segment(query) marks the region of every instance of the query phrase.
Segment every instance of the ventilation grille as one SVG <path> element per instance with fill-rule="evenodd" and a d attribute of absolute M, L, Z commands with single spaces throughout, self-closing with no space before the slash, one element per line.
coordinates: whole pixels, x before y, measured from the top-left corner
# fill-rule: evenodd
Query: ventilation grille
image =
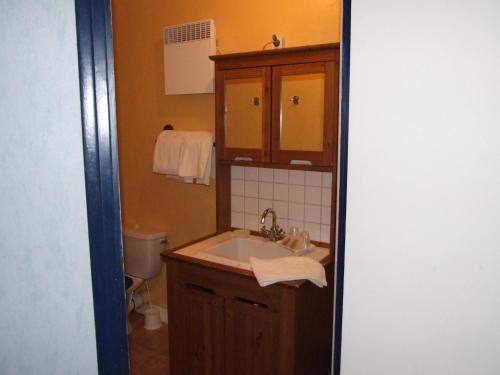
<path fill-rule="evenodd" d="M 215 33 L 214 25 L 213 20 L 204 20 L 204 21 L 175 25 L 164 28 L 164 40 L 165 44 L 169 44 L 213 38 Z"/>

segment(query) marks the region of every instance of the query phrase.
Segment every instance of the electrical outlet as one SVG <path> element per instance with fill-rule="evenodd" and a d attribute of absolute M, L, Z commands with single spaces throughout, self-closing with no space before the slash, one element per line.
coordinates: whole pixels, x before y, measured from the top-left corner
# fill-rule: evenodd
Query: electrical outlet
<path fill-rule="evenodd" d="M 274 49 L 283 48 L 285 47 L 285 37 L 278 34 L 273 34 L 272 39 L 272 44 Z"/>

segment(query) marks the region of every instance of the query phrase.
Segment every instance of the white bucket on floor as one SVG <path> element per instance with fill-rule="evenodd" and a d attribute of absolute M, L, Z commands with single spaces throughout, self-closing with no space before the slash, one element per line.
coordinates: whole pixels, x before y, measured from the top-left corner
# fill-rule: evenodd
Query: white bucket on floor
<path fill-rule="evenodd" d="M 144 329 L 148 330 L 153 330 L 157 329 L 161 327 L 160 310 L 155 307 L 151 307 L 144 311 L 145 321 Z"/>

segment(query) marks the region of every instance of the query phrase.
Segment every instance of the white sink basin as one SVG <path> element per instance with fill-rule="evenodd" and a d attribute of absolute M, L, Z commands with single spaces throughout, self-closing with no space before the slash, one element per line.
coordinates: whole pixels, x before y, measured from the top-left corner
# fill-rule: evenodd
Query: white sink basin
<path fill-rule="evenodd" d="M 290 251 L 272 242 L 253 237 L 247 238 L 233 238 L 204 250 L 205 253 L 215 256 L 248 263 L 250 258 L 253 257 L 264 259 L 270 259 L 284 257 L 292 255 Z"/>
<path fill-rule="evenodd" d="M 226 232 L 221 234 L 207 239 L 181 249 L 176 251 L 177 254 L 205 260 L 212 262 L 251 271 L 252 269 L 249 259 L 252 257 L 263 259 L 271 259 L 292 256 L 297 256 L 282 246 L 258 236 L 242 236 L 234 232 Z M 328 256 L 329 252 L 329 248 L 315 247 L 316 249 L 302 256 L 311 258 L 320 261 Z"/>

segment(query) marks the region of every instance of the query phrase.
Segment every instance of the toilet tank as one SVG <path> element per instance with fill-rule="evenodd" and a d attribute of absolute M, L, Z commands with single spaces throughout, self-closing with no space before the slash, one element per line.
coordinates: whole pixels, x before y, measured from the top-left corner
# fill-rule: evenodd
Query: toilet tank
<path fill-rule="evenodd" d="M 150 279 L 159 274 L 162 265 L 161 252 L 164 251 L 167 240 L 167 233 L 158 230 L 154 228 L 137 225 L 123 225 L 123 245 L 125 268 L 125 273 L 132 276 L 144 279 Z"/>

